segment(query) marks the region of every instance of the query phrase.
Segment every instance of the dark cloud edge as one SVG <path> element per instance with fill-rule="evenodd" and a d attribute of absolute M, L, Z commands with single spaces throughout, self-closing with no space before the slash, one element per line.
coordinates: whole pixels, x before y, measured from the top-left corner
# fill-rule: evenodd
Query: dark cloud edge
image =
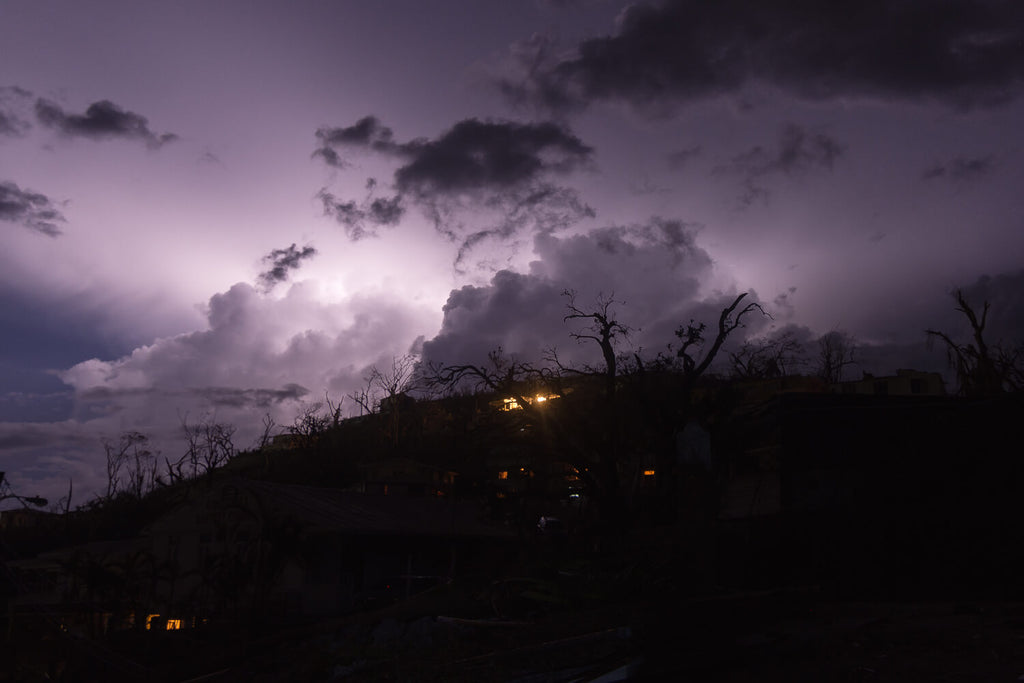
<path fill-rule="evenodd" d="M 552 41 L 540 35 L 513 46 L 514 57 L 493 84 L 512 103 L 557 112 L 580 111 L 596 101 L 621 101 L 655 113 L 682 103 L 738 93 L 747 85 L 764 82 L 805 100 L 820 101 L 847 97 L 944 103 L 960 110 L 1001 105 L 1018 98 L 1024 78 L 1024 5 L 1010 1 L 951 0 L 941 3 L 864 0 L 835 3 L 792 3 L 757 0 L 726 0 L 710 5 L 691 0 L 631 4 L 621 13 L 614 34 L 583 40 L 568 56 L 558 52 Z"/>

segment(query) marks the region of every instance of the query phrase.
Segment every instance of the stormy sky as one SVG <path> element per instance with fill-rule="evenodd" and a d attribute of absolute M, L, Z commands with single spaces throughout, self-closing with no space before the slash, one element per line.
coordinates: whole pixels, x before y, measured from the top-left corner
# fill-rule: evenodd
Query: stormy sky
<path fill-rule="evenodd" d="M 606 0 L 495 2 L 475 0 L 140 2 L 48 2 L 7 2 L 0 9 L 0 291 L 0 463 L 18 492 L 58 498 L 73 478 L 78 503 L 104 486 L 102 440 L 131 429 L 147 433 L 166 456 L 179 457 L 182 419 L 213 419 L 237 424 L 237 446 L 251 446 L 265 414 L 286 425 L 308 403 L 354 392 L 371 366 L 407 353 L 445 362 L 477 362 L 498 346 L 528 359 L 553 346 L 567 360 L 594 361 L 596 350 L 574 344 L 564 320 L 567 288 L 584 304 L 612 295 L 619 318 L 634 329 L 623 349 L 654 354 L 692 317 L 709 321 L 741 291 L 773 315 L 751 321 L 744 334 L 759 336 L 789 330 L 804 341 L 838 328 L 857 336 L 862 371 L 888 374 L 901 367 L 943 370 L 944 356 L 924 344 L 925 327 L 964 333 L 948 292 L 962 286 L 977 303 L 990 300 L 993 336 L 1024 339 L 1024 133 L 1024 6 L 1014 0 L 796 2 L 791 0 L 617 2 Z"/>

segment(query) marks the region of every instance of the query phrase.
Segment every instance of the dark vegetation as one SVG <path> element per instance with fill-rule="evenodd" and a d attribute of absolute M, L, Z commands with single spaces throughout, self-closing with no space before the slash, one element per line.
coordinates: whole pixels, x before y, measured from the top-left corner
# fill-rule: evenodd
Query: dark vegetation
<path fill-rule="evenodd" d="M 586 306 L 567 291 L 566 326 L 575 342 L 594 347 L 595 364 L 567 364 L 551 349 L 540 366 L 494 351 L 486 364 L 420 366 L 409 356 L 367 374 L 365 387 L 346 398 L 361 415 L 343 419 L 341 399 L 307 405 L 286 428 L 267 418 L 257 447 L 238 452 L 231 425 L 182 417 L 184 453 L 176 460 L 152 452 L 145 435 L 130 431 L 104 444 L 109 482 L 104 494 L 72 510 L 71 493 L 32 523 L 3 529 L 7 680 L 445 680 L 588 680 L 623 665 L 647 680 L 684 677 L 694 680 L 874 680 L 880 670 L 900 679 L 932 678 L 938 666 L 968 667 L 967 680 L 987 680 L 1024 666 L 1022 654 L 1024 524 L 1017 508 L 1024 482 L 1016 423 L 1021 413 L 1020 350 L 985 340 L 986 303 L 979 316 L 959 292 L 954 295 L 973 332 L 966 343 L 929 329 L 948 349 L 961 396 L 848 396 L 835 392 L 857 360 L 855 339 L 833 330 L 808 349 L 787 334 L 726 344 L 747 318 L 768 314 L 740 295 L 723 308 L 717 321 L 682 323 L 669 350 L 652 358 L 622 351 L 630 332 L 609 296 Z M 406 569 L 401 590 L 370 580 L 346 608 L 323 614 L 282 607 L 271 598 L 292 559 L 307 573 L 336 541 L 362 557 L 384 557 L 398 542 L 430 550 L 444 544 L 412 535 L 350 538 L 325 522 L 261 506 L 258 536 L 229 535 L 215 562 L 196 569 L 168 561 L 144 542 L 137 551 L 103 554 L 103 545 L 155 537 L 161 519 L 237 482 L 257 482 L 270 493 L 347 489 L 371 496 L 429 497 L 472 504 L 478 522 L 497 531 L 489 538 L 451 538 L 450 565 L 425 581 Z M 189 572 L 201 572 L 206 599 L 186 629 L 149 629 L 145 619 L 166 592 Z M 31 604 L 34 561 L 57 557 L 56 602 Z M 378 473 L 390 461 L 431 476 L 399 480 Z M 24 497 L 27 509 L 47 502 Z"/>

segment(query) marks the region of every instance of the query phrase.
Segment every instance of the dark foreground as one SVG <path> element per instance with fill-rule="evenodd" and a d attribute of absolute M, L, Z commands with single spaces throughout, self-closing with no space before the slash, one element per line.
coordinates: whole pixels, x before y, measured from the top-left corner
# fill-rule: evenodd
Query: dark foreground
<path fill-rule="evenodd" d="M 554 605 L 546 613 L 520 614 L 514 617 L 469 616 L 479 605 L 480 594 L 444 587 L 381 610 L 289 628 L 272 635 L 242 638 L 198 630 L 160 635 L 160 642 L 88 644 L 65 634 L 66 642 L 43 641 L 4 656 L 11 668 L 0 680 L 71 680 L 264 681 L 602 681 L 625 680 L 736 681 L 1019 681 L 1024 674 L 1024 602 L 854 602 L 831 599 L 812 589 L 716 595 L 684 599 L 645 598 L 613 604 L 576 608 Z M 17 665 L 47 654 L 63 661 L 47 674 L 25 679 L 28 669 Z M 527 589 L 519 606 L 547 601 L 539 584 L 533 594 Z M 504 608 L 516 612 L 506 594 Z"/>

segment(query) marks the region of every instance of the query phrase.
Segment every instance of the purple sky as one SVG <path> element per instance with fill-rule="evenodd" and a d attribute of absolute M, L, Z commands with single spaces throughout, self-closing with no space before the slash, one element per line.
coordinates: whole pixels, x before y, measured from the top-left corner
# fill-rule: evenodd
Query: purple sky
<path fill-rule="evenodd" d="M 250 446 L 265 412 L 287 425 L 305 403 L 352 392 L 371 366 L 420 349 L 433 360 L 476 361 L 497 345 L 528 358 L 555 344 L 566 357 L 587 358 L 566 334 L 563 289 L 577 289 L 581 303 L 614 292 L 621 319 L 635 327 L 631 348 L 653 353 L 671 341 L 673 328 L 695 316 L 709 321 L 729 298 L 747 290 L 775 316 L 745 330 L 758 336 L 792 326 L 804 340 L 839 327 L 854 334 L 863 346 L 861 369 L 886 374 L 900 367 L 942 369 L 943 355 L 924 348 L 924 327 L 963 332 L 947 293 L 957 285 L 993 302 L 993 335 L 1024 339 L 1024 127 L 1024 7 L 1017 1 L 824 2 L 756 1 L 624 3 L 605 1 L 173 2 L 14 2 L 0 6 L 0 299 L 4 333 L 0 358 L 0 465 L 21 493 L 60 497 L 73 477 L 78 503 L 103 486 L 101 440 L 131 429 L 146 432 L 171 459 L 179 457 L 181 415 L 234 422 L 240 446 Z"/>

